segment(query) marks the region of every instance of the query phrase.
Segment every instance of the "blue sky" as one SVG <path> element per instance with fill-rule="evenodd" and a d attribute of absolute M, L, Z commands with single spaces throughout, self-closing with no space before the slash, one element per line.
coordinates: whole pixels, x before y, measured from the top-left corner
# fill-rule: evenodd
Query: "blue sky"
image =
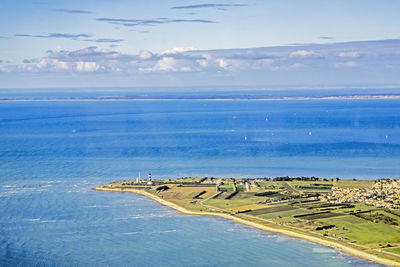
<path fill-rule="evenodd" d="M 259 0 L 247 1 L 125 1 L 121 0 L 65 1 L 22 1 L 1 0 L 0 8 L 0 87 L 62 87 L 99 86 L 163 86 L 227 85 L 356 86 L 367 86 L 382 85 L 395 86 L 399 84 L 400 30 L 399 1 L 369 0 L 301 1 L 297 0 L 263 1 Z"/>

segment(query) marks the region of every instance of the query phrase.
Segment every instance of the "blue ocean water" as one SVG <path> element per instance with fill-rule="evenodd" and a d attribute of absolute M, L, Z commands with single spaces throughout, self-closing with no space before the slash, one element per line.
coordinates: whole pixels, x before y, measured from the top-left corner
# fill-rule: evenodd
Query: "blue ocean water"
<path fill-rule="evenodd" d="M 293 176 L 297 175 L 348 178 L 363 178 L 400 177 L 400 100 L 292 100 L 288 101 L 82 101 L 0 102 L 0 264 L 7 266 L 41 265 L 138 266 L 244 266 L 351 266 L 376 264 L 346 255 L 321 245 L 263 232 L 222 219 L 198 216 L 184 216 L 147 198 L 131 194 L 97 192 L 90 189 L 97 185 L 115 180 L 132 178 L 140 172 L 152 171 L 154 178 L 170 178 L 195 175 L 238 177 Z"/>

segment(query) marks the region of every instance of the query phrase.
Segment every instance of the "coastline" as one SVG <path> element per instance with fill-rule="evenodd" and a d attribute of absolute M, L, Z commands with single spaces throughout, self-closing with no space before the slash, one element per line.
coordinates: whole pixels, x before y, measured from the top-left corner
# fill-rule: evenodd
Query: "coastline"
<path fill-rule="evenodd" d="M 145 101 L 143 102 L 150 101 L 266 101 L 299 100 L 381 100 L 400 99 L 400 95 L 355 95 L 343 96 L 340 95 L 336 96 L 297 96 L 275 97 L 261 97 L 257 98 L 247 97 L 219 98 L 152 98 L 108 97 L 69 98 L 60 97 L 38 98 L 1 98 L 0 102 L 68 102 L 75 101 L 80 102 L 103 101 L 107 102 L 108 101 Z"/>
<path fill-rule="evenodd" d="M 392 260 L 382 258 L 372 254 L 359 250 L 340 244 L 335 242 L 304 234 L 288 230 L 275 227 L 267 226 L 254 222 L 249 221 L 232 215 L 214 212 L 209 212 L 191 211 L 184 208 L 174 203 L 165 200 L 155 195 L 145 191 L 132 189 L 124 189 L 126 190 L 97 187 L 94 189 L 98 191 L 115 192 L 126 192 L 138 194 L 143 195 L 152 199 L 163 205 L 167 206 L 176 210 L 183 214 L 190 215 L 209 216 L 213 216 L 220 217 L 231 220 L 238 223 L 262 230 L 268 232 L 276 233 L 281 234 L 295 238 L 301 239 L 309 241 L 327 246 L 332 247 L 351 255 L 389 266 L 400 266 L 400 263 Z"/>

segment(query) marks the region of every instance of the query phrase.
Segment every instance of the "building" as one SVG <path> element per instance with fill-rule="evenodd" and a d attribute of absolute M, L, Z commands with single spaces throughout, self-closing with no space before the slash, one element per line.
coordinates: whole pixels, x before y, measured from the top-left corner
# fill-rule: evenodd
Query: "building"
<path fill-rule="evenodd" d="M 136 184 L 140 184 L 141 182 L 140 172 L 139 171 L 139 176 L 136 178 L 135 183 Z"/>
<path fill-rule="evenodd" d="M 147 185 L 153 185 L 153 182 L 151 178 L 151 172 L 148 173 L 148 178 Z"/>

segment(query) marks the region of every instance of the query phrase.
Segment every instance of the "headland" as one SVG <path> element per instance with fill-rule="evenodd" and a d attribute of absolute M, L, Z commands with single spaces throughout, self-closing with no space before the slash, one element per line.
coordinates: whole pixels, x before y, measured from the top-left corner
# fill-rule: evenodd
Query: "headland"
<path fill-rule="evenodd" d="M 238 178 L 188 177 L 179 179 L 157 180 L 128 180 L 111 183 L 94 188 L 100 191 L 137 193 L 151 198 L 184 214 L 223 217 L 265 231 L 277 233 L 318 243 L 336 248 L 352 255 L 390 266 L 400 266 L 400 181 L 391 179 L 371 180 L 354 180 L 327 179 L 312 177 L 283 177 L 254 179 Z"/>

